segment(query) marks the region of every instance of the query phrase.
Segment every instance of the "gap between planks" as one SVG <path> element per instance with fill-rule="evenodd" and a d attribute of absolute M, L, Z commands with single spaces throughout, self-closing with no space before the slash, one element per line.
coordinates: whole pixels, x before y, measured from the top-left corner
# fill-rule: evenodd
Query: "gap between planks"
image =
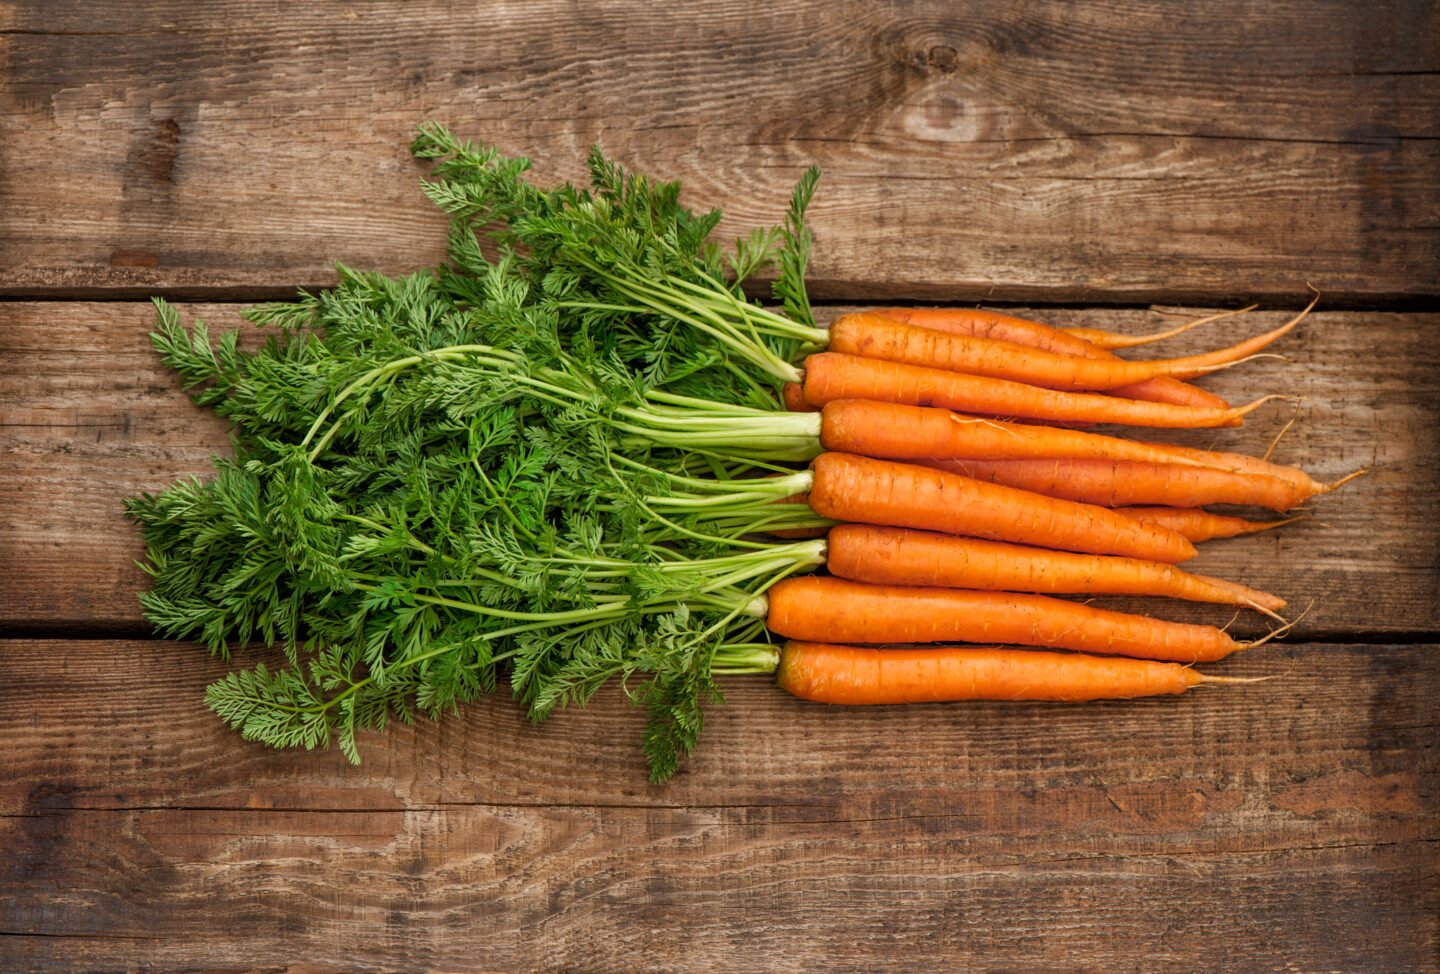
<path fill-rule="evenodd" d="M 1066 291 L 1008 288 L 1002 297 L 981 289 L 946 288 L 945 293 L 930 292 L 918 295 L 912 292 L 876 296 L 871 287 L 853 291 L 841 282 L 812 282 L 812 306 L 817 310 L 915 305 L 930 306 L 971 306 L 1003 311 L 1017 308 L 1052 311 L 1141 311 L 1174 308 L 1238 307 L 1257 302 L 1266 310 L 1299 309 L 1309 303 L 1309 291 L 1198 291 L 1194 290 L 1119 292 L 1108 298 L 1104 293 L 1086 293 L 1082 298 Z M 248 304 L 292 300 L 301 292 L 313 293 L 334 287 L 333 281 L 250 286 L 112 287 L 82 288 L 0 288 L 0 303 L 130 303 L 158 298 L 179 303 Z M 1369 293 L 1323 290 L 1317 310 L 1386 313 L 1432 312 L 1440 301 L 1440 289 L 1431 294 Z M 770 281 L 755 277 L 755 284 L 768 289 Z"/>

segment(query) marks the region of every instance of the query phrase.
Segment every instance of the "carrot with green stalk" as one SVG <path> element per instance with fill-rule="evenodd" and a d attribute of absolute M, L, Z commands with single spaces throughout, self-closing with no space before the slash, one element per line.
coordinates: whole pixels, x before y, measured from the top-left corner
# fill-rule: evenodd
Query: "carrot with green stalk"
<path fill-rule="evenodd" d="M 1328 493 L 1369 472 L 1369 468 L 1361 468 L 1329 484 L 1320 483 L 1300 468 L 1273 462 L 1266 458 L 1259 458 L 1237 452 L 1196 449 L 1173 444 L 1152 444 L 1162 451 L 1171 454 L 1174 462 L 1190 465 L 1197 463 L 1209 467 L 1262 476 L 1274 477 L 1287 483 L 1295 494 L 1297 504 L 1317 495 Z"/>
<path fill-rule="evenodd" d="M 1236 310 L 1221 312 L 1193 319 L 1160 332 L 1134 336 L 1097 328 L 1077 326 L 1053 326 L 1028 319 L 979 308 L 938 307 L 878 308 L 874 312 L 912 325 L 1015 342 L 1045 349 L 1096 358 L 1112 357 L 1097 353 L 1137 347 L 1173 338 L 1200 326 L 1255 310 L 1260 305 L 1253 304 Z"/>
<path fill-rule="evenodd" d="M 1088 342 L 1095 347 L 1109 351 L 1132 348 L 1167 340 L 1187 332 L 1194 328 L 1226 318 L 1245 314 L 1258 308 L 1259 304 L 1252 304 L 1236 310 L 1217 313 L 1195 318 L 1163 331 L 1140 335 L 1129 335 L 1103 329 L 1078 326 L 1066 326 L 1061 329 L 1069 335 Z"/>
<path fill-rule="evenodd" d="M 1042 595 L 870 584 L 829 577 L 804 576 L 786 579 L 774 585 L 748 609 L 774 633 L 788 639 L 866 644 L 950 642 L 1003 643 L 1185 663 L 1211 662 L 1260 645 L 1287 630 L 1288 625 L 1263 638 L 1249 642 L 1237 641 L 1217 627 L 1173 622 L 1103 609 Z"/>
<path fill-rule="evenodd" d="M 838 453 L 824 453 L 813 462 L 806 475 L 793 478 L 794 492 L 807 494 L 809 507 L 822 517 L 840 521 L 941 532 L 1062 550 L 1125 556 L 1175 564 L 1194 556 L 1195 547 L 1176 532 L 1101 508 L 1041 496 L 924 467 Z"/>
<path fill-rule="evenodd" d="M 1188 573 L 1171 564 L 1124 557 L 1047 550 L 1008 543 L 899 528 L 859 524 L 839 524 L 829 530 L 825 543 L 827 570 L 836 577 L 873 584 L 1053 594 L 1157 596 L 1249 607 L 1283 621 L 1276 613 L 1286 600 L 1227 580 Z"/>
<path fill-rule="evenodd" d="M 1359 471 L 1332 483 L 1304 482 L 1300 474 L 1263 473 L 1255 470 L 1220 469 L 1215 466 L 1184 465 L 1164 459 L 1160 461 L 1071 457 L 1023 459 L 931 460 L 916 461 L 949 472 L 1042 495 L 1106 507 L 1163 506 L 1194 508 L 1220 503 L 1288 511 L 1313 498 L 1334 491 L 1365 471 Z"/>
<path fill-rule="evenodd" d="M 1195 556 L 1195 547 L 1177 532 L 1096 506 L 1050 498 L 925 467 L 827 451 L 813 460 L 808 469 L 778 476 L 716 482 L 646 468 L 669 485 L 665 492 L 635 498 L 651 516 L 705 518 L 705 537 L 737 538 L 759 532 L 825 525 L 827 520 L 906 528 L 1003 541 L 1040 548 L 1121 556 L 1174 564 Z M 795 495 L 804 495 L 809 509 L 792 502 Z M 616 464 L 640 466 L 617 457 Z"/>
<path fill-rule="evenodd" d="M 793 564 L 796 571 L 823 566 L 832 576 L 871 584 L 1045 594 L 1122 595 L 1171 598 L 1251 608 L 1284 622 L 1276 613 L 1287 604 L 1283 598 L 1226 580 L 1185 572 L 1168 563 L 1128 557 L 1071 552 L 972 537 L 862 523 L 843 523 L 821 530 L 819 536 L 806 541 L 765 546 L 732 556 L 731 564 L 760 562 L 767 566 Z"/>
<path fill-rule="evenodd" d="M 820 445 L 826 449 L 891 459 L 916 460 L 969 460 L 1081 458 L 1159 462 L 1210 469 L 1230 469 L 1236 464 L 1225 454 L 1182 454 L 1165 445 L 1108 436 L 1084 431 L 1016 423 L 956 413 L 948 409 L 857 399 L 830 401 L 817 414 L 776 417 L 788 429 L 814 428 Z"/>
<path fill-rule="evenodd" d="M 1242 425 L 1243 417 L 1280 396 L 1265 396 L 1245 406 L 1217 408 L 1122 398 L 1103 394 L 1054 390 L 1015 381 L 827 351 L 806 358 L 803 383 L 785 387 L 785 406 L 792 411 L 810 411 L 840 400 L 861 399 L 907 405 L 941 407 L 971 414 L 1062 423 L 1100 423 L 1163 428 L 1210 428 Z"/>
<path fill-rule="evenodd" d="M 1265 532 L 1309 519 L 1307 514 L 1276 520 L 1259 522 L 1233 516 L 1216 514 L 1202 509 L 1158 506 L 1116 507 L 1116 512 L 1148 522 L 1162 525 L 1178 532 L 1194 543 L 1237 537 Z"/>
<path fill-rule="evenodd" d="M 1001 313 L 976 309 L 948 308 L 884 308 L 874 312 L 916 326 L 954 333 L 1001 340 L 1062 354 L 1101 359 L 1115 359 L 1110 346 L 1093 342 L 1069 329 L 1062 329 Z M 1215 409 L 1224 409 L 1228 405 L 1221 397 L 1168 376 L 1161 376 L 1110 390 L 1110 394 L 1138 400 L 1161 402 Z M 1196 324 L 1226 316 L 1222 314 L 1193 323 L 1169 334 L 1177 334 Z"/>
<path fill-rule="evenodd" d="M 615 423 L 617 430 L 633 434 L 635 441 L 717 451 L 733 457 L 763 460 L 805 460 L 825 449 L 887 459 L 923 461 L 1077 458 L 1139 461 L 1224 470 L 1236 465 L 1226 455 L 1184 456 L 1169 446 L 1069 429 L 1017 423 L 959 414 L 948 409 L 858 399 L 831 401 L 815 413 L 789 413 L 720 404 L 656 392 L 643 414 L 637 413 L 634 422 Z"/>
<path fill-rule="evenodd" d="M 1189 380 L 1249 359 L 1298 326 L 1318 301 L 1318 297 L 1299 314 L 1276 329 L 1224 349 L 1180 358 L 1144 361 L 1090 358 L 1063 355 L 1009 342 L 973 338 L 905 324 L 877 315 L 861 312 L 841 316 L 829 327 L 828 350 L 918 365 L 1010 379 L 1048 388 L 1079 390 L 1111 390 L 1163 376 Z"/>
<path fill-rule="evenodd" d="M 901 646 L 865 647 L 790 640 L 779 646 L 732 647 L 716 661 L 715 673 L 775 672 L 777 685 L 793 695 L 814 702 L 844 705 L 875 705 L 970 701 L 1036 701 L 1079 702 L 1181 694 L 1196 686 L 1246 683 L 1261 679 L 1208 676 L 1180 663 L 986 646 Z"/>

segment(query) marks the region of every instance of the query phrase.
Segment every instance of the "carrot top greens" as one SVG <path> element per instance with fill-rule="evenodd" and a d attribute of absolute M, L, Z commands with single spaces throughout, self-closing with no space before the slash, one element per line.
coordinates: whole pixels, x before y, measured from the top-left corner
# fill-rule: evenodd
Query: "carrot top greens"
<path fill-rule="evenodd" d="M 542 193 L 520 178 L 529 164 L 456 139 L 439 126 L 425 126 L 411 147 L 418 157 L 440 159 L 424 189 L 452 218 L 450 260 L 457 272 L 471 274 L 487 265 L 476 238 L 485 237 L 504 253 L 517 255 L 520 272 L 561 308 L 580 313 L 566 316 L 580 330 L 610 334 L 623 358 L 643 364 L 646 380 L 667 387 L 697 376 L 691 387 L 720 401 L 731 401 L 738 390 L 760 394 L 750 401 L 768 409 L 776 380 L 796 381 L 800 373 L 790 361 L 805 344 L 824 344 L 826 332 L 814 326 L 803 280 L 811 243 L 805 216 L 819 174 L 809 169 L 798 184 L 783 226 L 756 230 L 727 254 L 708 240 L 721 219 L 718 210 L 696 217 L 679 204 L 680 185 L 629 174 L 594 150 L 589 159 L 592 188 L 586 191 L 567 185 Z M 769 310 L 745 296 L 742 285 L 757 269 L 778 262 L 776 293 L 789 317 Z M 753 370 L 771 380 L 758 389 Z"/>
<path fill-rule="evenodd" d="M 784 226 L 756 232 L 725 253 L 709 242 L 719 212 L 696 216 L 679 204 L 679 187 L 627 175 L 597 152 L 591 155 L 592 188 L 538 189 L 521 179 L 528 163 L 455 140 L 432 125 L 414 143 L 417 155 L 441 160 L 425 190 L 453 216 L 447 265 L 398 279 L 339 267 L 336 287 L 246 312 L 273 334 L 259 350 L 243 351 L 234 332 L 213 341 L 201 321 L 186 330 L 174 309 L 159 300 L 154 345 L 196 399 L 230 421 L 233 457 L 215 459 L 215 476 L 132 499 L 127 510 L 143 529 L 151 588 L 141 596 L 146 616 L 168 637 L 200 640 L 216 655 L 253 640 L 285 647 L 286 664 L 238 670 L 208 689 L 211 708 L 246 737 L 279 747 L 338 744 L 357 761 L 356 730 L 443 712 L 507 682 L 536 720 L 618 678 L 651 710 L 644 746 L 655 778 L 669 777 L 701 732 L 703 704 L 718 696 L 713 673 L 774 668 L 754 599 L 771 584 L 821 562 L 819 542 L 761 543 L 747 537 L 757 530 L 823 524 L 806 506 L 773 503 L 804 488 L 806 476 L 776 465 L 814 455 L 816 417 L 775 412 L 775 389 L 795 372 L 788 360 L 816 337 L 802 280 L 810 241 L 803 218 L 816 175 L 802 179 Z M 741 286 L 758 268 L 779 261 L 777 292 L 793 320 L 750 301 Z"/>

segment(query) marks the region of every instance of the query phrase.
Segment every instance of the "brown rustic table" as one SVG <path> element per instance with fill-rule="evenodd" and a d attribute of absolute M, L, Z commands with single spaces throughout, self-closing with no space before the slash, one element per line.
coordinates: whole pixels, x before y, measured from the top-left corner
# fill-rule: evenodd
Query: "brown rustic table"
<path fill-rule="evenodd" d="M 941 3 L 506 4 L 0 0 L 0 920 L 0 970 L 445 971 L 1440 970 L 1440 638 L 1439 533 L 1440 28 L 1434 3 Z M 1278 454 L 1328 478 L 1365 464 L 1375 469 L 1284 533 L 1213 545 L 1196 564 L 1314 605 L 1287 642 L 1226 663 L 1222 672 L 1278 679 L 1170 700 L 1079 706 L 982 705 L 848 711 L 798 703 L 758 679 L 734 679 L 694 758 L 668 787 L 647 785 L 636 741 L 642 717 L 615 692 L 535 729 L 501 696 L 442 721 L 366 735 L 360 768 L 336 753 L 274 753 L 230 735 L 202 705 L 203 686 L 226 670 L 195 647 L 153 640 L 136 604 L 139 545 L 120 500 L 206 468 L 224 429 L 188 402 L 145 345 L 153 293 L 224 327 L 246 303 L 333 281 L 331 261 L 400 272 L 440 258 L 443 223 L 421 196 L 407 138 L 429 116 L 533 158 L 541 178 L 576 177 L 592 142 L 637 168 L 684 179 L 691 204 L 726 208 L 725 235 L 777 218 L 794 177 L 819 162 L 814 289 L 828 307 L 879 299 L 1017 304 L 1046 320 L 1150 329 L 1175 310 L 1262 301 L 1267 311 L 1208 330 L 1207 342 L 1277 320 L 1319 286 L 1324 311 L 1283 347 L 1288 363 L 1253 363 L 1210 382 L 1220 393 L 1289 392 L 1307 397 Z M 1288 413 L 1276 407 L 1241 430 L 1190 438 L 1261 452 Z M 1166 605 L 1170 617 L 1225 622 L 1229 613 Z"/>

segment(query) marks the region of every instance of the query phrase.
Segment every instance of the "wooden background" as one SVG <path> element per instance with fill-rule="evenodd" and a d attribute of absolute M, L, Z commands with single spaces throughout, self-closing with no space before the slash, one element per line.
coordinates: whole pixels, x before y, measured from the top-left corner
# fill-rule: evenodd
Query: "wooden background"
<path fill-rule="evenodd" d="M 0 0 L 0 971 L 301 971 L 1440 970 L 1440 443 L 1440 54 L 1433 2 L 991 3 L 487 3 Z M 332 281 L 331 261 L 400 272 L 440 258 L 444 225 L 421 196 L 407 139 L 426 117 L 535 158 L 541 178 L 574 177 L 594 141 L 632 166 L 685 180 L 692 205 L 725 207 L 727 235 L 779 216 L 793 179 L 813 161 L 826 173 L 816 203 L 815 291 L 829 306 L 885 299 L 1022 305 L 1044 320 L 1144 330 L 1196 310 L 1262 299 L 1266 311 L 1206 330 L 1206 343 L 1251 331 L 1304 302 L 1306 281 L 1325 291 L 1323 311 L 1282 347 L 1290 361 L 1247 365 L 1208 383 L 1237 399 L 1275 390 L 1307 397 L 1278 454 L 1328 479 L 1365 464 L 1375 469 L 1282 534 L 1214 544 L 1196 565 L 1314 605 L 1289 641 L 1223 664 L 1223 673 L 1281 678 L 1172 699 L 1079 707 L 996 705 L 843 711 L 796 702 L 759 679 L 735 680 L 693 759 L 668 787 L 647 785 L 637 747 L 641 716 L 615 693 L 534 729 L 501 697 L 442 721 L 365 736 L 360 768 L 335 753 L 271 753 L 226 733 L 202 704 L 202 687 L 224 671 L 197 648 L 153 640 L 137 611 L 139 541 L 120 513 L 123 497 L 205 469 L 224 428 L 188 403 L 145 345 L 149 294 L 166 294 L 222 327 L 248 302 Z M 1245 428 L 1188 438 L 1259 452 L 1290 414 L 1278 406 Z M 1226 622 L 1228 612 L 1166 604 L 1168 617 Z"/>

